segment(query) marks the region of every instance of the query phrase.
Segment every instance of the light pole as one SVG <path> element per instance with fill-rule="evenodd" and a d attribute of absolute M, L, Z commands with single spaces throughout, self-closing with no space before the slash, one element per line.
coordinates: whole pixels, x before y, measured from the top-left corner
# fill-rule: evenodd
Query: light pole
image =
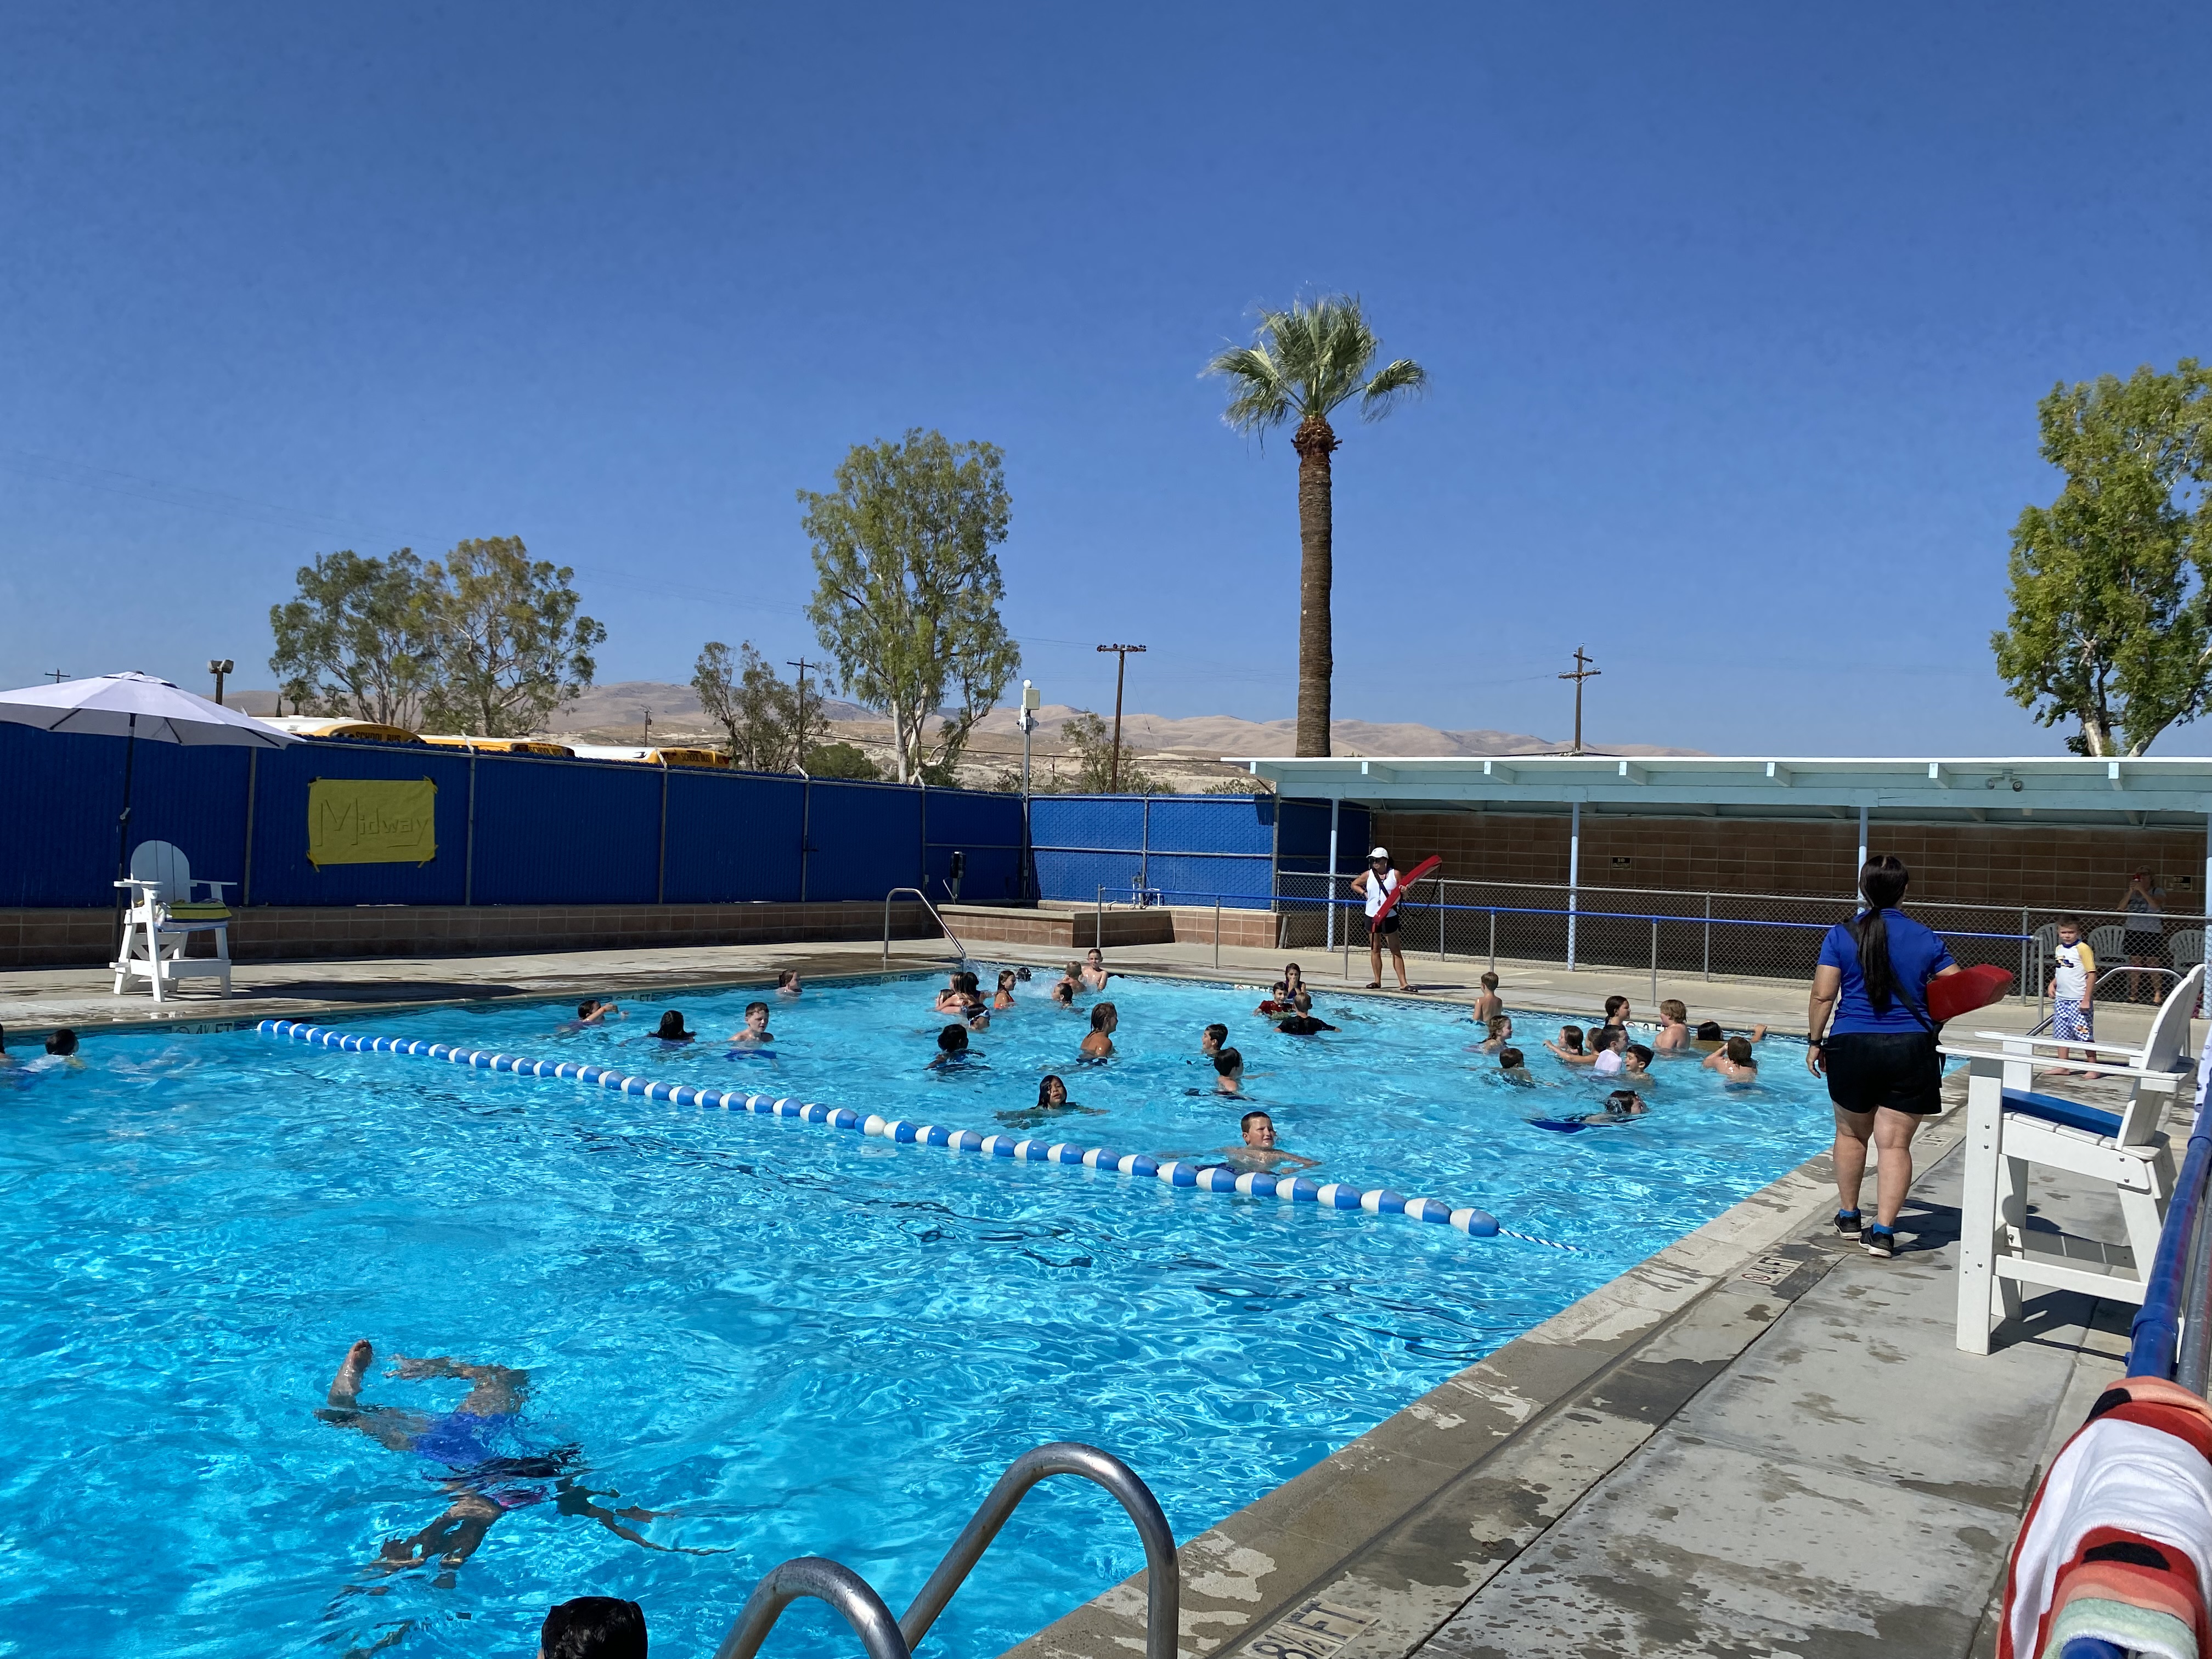
<path fill-rule="evenodd" d="M 1031 681 L 1024 679 L 1018 720 L 1024 738 L 1022 779 L 1023 808 L 1023 883 L 1024 901 L 1028 898 L 1030 882 L 1030 867 L 1033 857 L 1030 823 L 1031 793 L 1030 775 L 1031 738 L 1042 697 Z"/>
<path fill-rule="evenodd" d="M 1133 653 L 1142 653 L 1147 649 L 1144 645 L 1103 644 L 1096 647 L 1099 653 L 1112 652 L 1117 653 L 1117 673 L 1115 709 L 1112 751 L 1109 767 L 1109 793 L 1117 793 L 1121 736 L 1123 696 L 1127 655 Z"/>
<path fill-rule="evenodd" d="M 223 703 L 225 678 L 234 671 L 234 660 L 228 659 L 208 660 L 208 670 L 215 679 L 215 701 L 219 707 Z"/>
<path fill-rule="evenodd" d="M 1576 684 L 1574 733 L 1571 753 L 1579 757 L 1583 752 L 1583 701 L 1584 684 L 1588 678 L 1598 677 L 1601 672 L 1590 665 L 1594 659 L 1589 659 L 1582 647 L 1578 645 L 1574 658 L 1577 666 L 1575 672 L 1559 674 L 1557 678 L 1573 680 Z"/>

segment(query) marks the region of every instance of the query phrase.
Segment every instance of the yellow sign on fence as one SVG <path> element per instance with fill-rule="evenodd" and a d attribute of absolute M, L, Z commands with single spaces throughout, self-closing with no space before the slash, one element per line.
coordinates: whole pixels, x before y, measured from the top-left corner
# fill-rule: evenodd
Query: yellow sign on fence
<path fill-rule="evenodd" d="M 313 779 L 309 788 L 307 858 L 316 866 L 392 862 L 426 863 L 435 857 L 435 782 L 426 777 L 416 780 Z"/>

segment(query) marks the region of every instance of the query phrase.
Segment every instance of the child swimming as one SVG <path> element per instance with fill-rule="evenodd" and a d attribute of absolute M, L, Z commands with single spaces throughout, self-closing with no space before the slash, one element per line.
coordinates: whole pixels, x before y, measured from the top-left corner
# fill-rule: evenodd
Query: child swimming
<path fill-rule="evenodd" d="M 1217 1075 L 1216 1092 L 1227 1095 L 1240 1095 L 1243 1067 L 1243 1055 L 1237 1048 L 1231 1047 L 1222 1048 L 1212 1059 Z"/>
<path fill-rule="evenodd" d="M 664 1012 L 654 1036 L 659 1042 L 670 1044 L 689 1043 L 696 1040 L 696 1033 L 686 1029 L 684 1017 L 679 1011 L 670 1010 Z"/>
<path fill-rule="evenodd" d="M 1510 1043 L 1513 1036 L 1513 1023 L 1510 1016 L 1499 1014 L 1492 1017 L 1487 1023 L 1487 1035 L 1480 1050 L 1487 1054 L 1495 1054 Z"/>
<path fill-rule="evenodd" d="M 626 1018 L 626 1013 L 611 1001 L 586 998 L 578 1004 L 576 1018 L 563 1023 L 556 1028 L 556 1035 L 570 1035 L 585 1029 L 602 1027 L 608 1018 Z"/>
<path fill-rule="evenodd" d="M 1601 1028 L 1595 1035 L 1592 1060 L 1593 1072 L 1599 1076 L 1613 1076 L 1620 1074 L 1625 1068 L 1626 1031 L 1620 1025 L 1608 1024 Z"/>
<path fill-rule="evenodd" d="M 1555 1056 L 1569 1063 L 1577 1065 L 1593 1064 L 1596 1057 L 1584 1049 L 1584 1033 L 1579 1026 L 1569 1024 L 1562 1027 L 1557 1042 L 1547 1041 L 1545 1045 Z"/>
<path fill-rule="evenodd" d="M 1477 1024 L 1486 1025 L 1504 1012 L 1503 999 L 1498 995 L 1499 977 L 1495 972 L 1486 972 L 1480 978 L 1480 991 L 1474 1000 L 1470 1012 L 1472 1019 Z"/>
<path fill-rule="evenodd" d="M 936 1039 L 939 1052 L 925 1069 L 939 1070 L 957 1069 L 980 1060 L 981 1057 L 969 1049 L 967 1028 L 963 1024 L 945 1025 Z"/>
<path fill-rule="evenodd" d="M 1692 1032 L 1686 1022 L 1686 1005 L 1679 999 L 1666 999 L 1658 1005 L 1661 1021 L 1654 1047 L 1657 1054 L 1671 1054 L 1687 1051 L 1692 1040 Z"/>
<path fill-rule="evenodd" d="M 1036 1103 L 1030 1108 L 996 1114 L 997 1121 L 1015 1128 L 1028 1128 L 1065 1114 L 1105 1115 L 1103 1109 L 1090 1108 L 1071 1101 L 1064 1081 L 1058 1074 L 1048 1074 L 1040 1080 Z"/>
<path fill-rule="evenodd" d="M 1054 985 L 1050 993 L 1050 999 L 1055 1006 L 1065 1008 L 1073 1008 L 1075 987 L 1070 981 L 1063 979 Z"/>
<path fill-rule="evenodd" d="M 1752 1042 L 1741 1036 L 1728 1037 L 1718 1050 L 1707 1055 L 1702 1063 L 1704 1068 L 1718 1071 L 1731 1085 L 1757 1083 L 1759 1069 L 1753 1052 Z"/>
<path fill-rule="evenodd" d="M 767 1002 L 757 1000 L 747 1005 L 744 1012 L 744 1027 L 728 1040 L 732 1045 L 757 1046 L 772 1042 L 776 1039 L 768 1028 L 770 1013 Z"/>
<path fill-rule="evenodd" d="M 1205 1028 L 1201 1036 L 1200 1053 L 1202 1056 L 1209 1058 L 1218 1054 L 1228 1042 L 1229 1030 L 1226 1024 L 1216 1023 L 1209 1024 Z"/>
<path fill-rule="evenodd" d="M 1519 1048 L 1509 1046 L 1501 1048 L 1498 1054 L 1501 1075 L 1510 1083 L 1525 1085 L 1534 1085 L 1534 1080 L 1526 1067 L 1524 1054 Z"/>
<path fill-rule="evenodd" d="M 1111 1035 L 1118 1025 L 1118 1012 L 1112 1002 L 1102 1002 L 1094 1006 L 1091 1012 L 1090 1030 L 1081 1042 L 1080 1051 L 1086 1059 L 1102 1060 L 1111 1056 L 1115 1052 Z"/>
<path fill-rule="evenodd" d="M 778 996 L 796 997 L 801 994 L 801 975 L 797 969 L 787 969 L 779 971 L 776 976 L 775 989 Z"/>
<path fill-rule="evenodd" d="M 1013 969 L 1004 969 L 999 971 L 995 992 L 992 1002 L 993 1009 L 999 1011 L 1009 1010 L 1015 1006 L 1014 988 L 1018 981 L 1016 972 Z"/>

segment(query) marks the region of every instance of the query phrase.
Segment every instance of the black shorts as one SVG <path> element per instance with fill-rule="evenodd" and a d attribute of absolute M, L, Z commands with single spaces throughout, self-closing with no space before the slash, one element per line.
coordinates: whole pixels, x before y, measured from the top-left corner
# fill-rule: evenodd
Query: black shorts
<path fill-rule="evenodd" d="M 1378 937 L 1395 933 L 1400 930 L 1401 921 L 1395 912 L 1377 919 L 1370 919 L 1369 925 L 1370 934 Z"/>
<path fill-rule="evenodd" d="M 1941 1111 L 1942 1067 L 1935 1034 L 1925 1031 L 1905 1032 L 1855 1032 L 1830 1036 L 1825 1046 L 1825 1073 L 1831 1100 L 1838 1109 L 1864 1114 L 1882 1107 L 1914 1115 L 1930 1115 Z"/>

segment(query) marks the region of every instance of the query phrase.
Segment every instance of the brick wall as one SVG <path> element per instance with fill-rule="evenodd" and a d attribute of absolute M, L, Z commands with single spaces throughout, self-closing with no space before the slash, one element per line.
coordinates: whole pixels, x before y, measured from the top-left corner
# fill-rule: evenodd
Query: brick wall
<path fill-rule="evenodd" d="M 2201 913 L 2206 838 L 2203 830 L 1884 824 L 1878 816 L 1869 828 L 1870 851 L 1894 853 L 1912 870 L 1914 898 L 2042 907 L 2117 908 L 2132 869 L 2146 865 L 2160 873 L 2170 912 Z M 1805 823 L 1618 817 L 1584 814 L 1581 871 L 1583 884 L 1841 896 L 1852 888 L 1856 845 L 1856 819 Z M 1448 878 L 1564 884 L 1570 862 L 1568 817 L 1485 813 L 1378 813 L 1376 831 L 1401 870 L 1433 854 L 1442 855 Z"/>
<path fill-rule="evenodd" d="M 237 911 L 228 933 L 233 961 L 416 956 L 430 957 L 544 951 L 680 946 L 881 938 L 884 908 L 879 902 L 768 902 L 719 905 L 254 907 Z M 113 959 L 114 921 L 110 910 L 0 908 L 0 966 L 101 965 Z M 891 906 L 892 934 L 899 938 L 935 937 L 939 930 L 921 905 L 908 902 Z"/>

